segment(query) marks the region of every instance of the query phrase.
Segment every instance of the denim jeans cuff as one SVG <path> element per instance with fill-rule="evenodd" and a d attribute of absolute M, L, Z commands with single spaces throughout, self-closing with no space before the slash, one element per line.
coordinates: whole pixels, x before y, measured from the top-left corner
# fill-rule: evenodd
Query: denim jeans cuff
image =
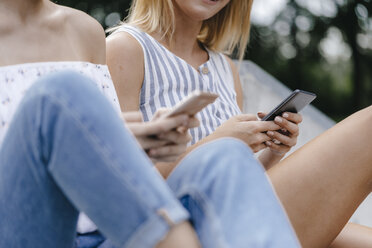
<path fill-rule="evenodd" d="M 173 225 L 178 224 L 189 219 L 189 213 L 183 208 L 179 202 L 175 201 L 172 203 L 160 208 L 144 222 L 141 226 L 132 236 L 122 247 L 155 247 L 166 235 L 170 229 Z"/>

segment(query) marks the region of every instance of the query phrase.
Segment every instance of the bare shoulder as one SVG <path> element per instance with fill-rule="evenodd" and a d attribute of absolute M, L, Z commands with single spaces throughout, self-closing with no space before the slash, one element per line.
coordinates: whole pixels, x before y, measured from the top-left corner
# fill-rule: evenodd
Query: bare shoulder
<path fill-rule="evenodd" d="M 122 111 L 137 111 L 139 108 L 139 95 L 144 77 L 144 53 L 141 44 L 131 35 L 125 32 L 119 32 L 112 34 L 106 39 L 107 53 L 107 63 L 116 88 L 118 95 Z"/>
<path fill-rule="evenodd" d="M 144 65 L 144 55 L 143 50 L 141 45 L 133 36 L 126 32 L 118 32 L 112 34 L 108 36 L 106 40 L 107 62 L 111 70 L 119 70 L 123 71 L 123 67 L 126 72 L 131 74 L 137 72 L 142 72 Z"/>
<path fill-rule="evenodd" d="M 101 24 L 92 17 L 82 11 L 58 5 L 59 9 L 58 13 L 59 17 L 58 19 L 62 21 L 67 35 L 76 42 L 76 46 L 80 47 L 80 51 L 89 61 L 94 63 L 105 64 L 105 33 Z"/>
<path fill-rule="evenodd" d="M 105 34 L 103 28 L 99 22 L 95 19 L 89 15 L 79 10 L 74 9 L 66 7 L 61 7 L 65 9 L 66 17 L 66 21 L 67 23 L 75 28 L 75 30 L 79 32 L 83 38 L 99 38 L 104 41 L 105 37 Z"/>
<path fill-rule="evenodd" d="M 106 42 L 108 57 L 114 58 L 116 57 L 120 58 L 121 57 L 138 60 L 138 58 L 143 60 L 143 56 L 144 56 L 142 47 L 141 45 L 133 36 L 126 32 L 118 32 L 112 34 L 107 37 Z"/>

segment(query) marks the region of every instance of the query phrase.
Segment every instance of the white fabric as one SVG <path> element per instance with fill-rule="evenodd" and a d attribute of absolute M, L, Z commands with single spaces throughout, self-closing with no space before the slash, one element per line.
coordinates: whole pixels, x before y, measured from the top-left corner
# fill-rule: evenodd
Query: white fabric
<path fill-rule="evenodd" d="M 101 91 L 109 100 L 113 105 L 116 111 L 120 111 L 120 107 L 114 86 L 111 79 L 108 69 L 106 65 L 99 65 L 86 62 L 43 62 L 39 63 L 32 63 L 7 66 L 0 67 L 0 148 L 13 116 L 21 100 L 26 92 L 33 84 L 36 81 L 42 77 L 50 73 L 65 70 L 72 70 L 82 74 L 93 80 Z"/>

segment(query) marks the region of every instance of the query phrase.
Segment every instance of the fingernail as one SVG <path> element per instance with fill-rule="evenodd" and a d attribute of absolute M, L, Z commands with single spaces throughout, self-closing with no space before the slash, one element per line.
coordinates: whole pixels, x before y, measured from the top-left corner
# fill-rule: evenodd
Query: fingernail
<path fill-rule="evenodd" d="M 156 151 L 151 149 L 150 149 L 148 153 L 150 156 L 154 156 L 156 153 Z"/>
<path fill-rule="evenodd" d="M 275 116 L 275 121 L 281 123 L 282 122 L 282 118 L 278 116 L 276 118 Z"/>
<path fill-rule="evenodd" d="M 270 131 L 269 132 L 268 130 L 267 135 L 272 136 L 274 135 L 274 132 Z"/>
<path fill-rule="evenodd" d="M 289 114 L 288 113 L 284 113 L 282 116 L 285 118 L 288 118 L 289 116 Z"/>
<path fill-rule="evenodd" d="M 267 141 L 264 143 L 268 146 L 271 146 L 273 144 L 269 141 Z"/>

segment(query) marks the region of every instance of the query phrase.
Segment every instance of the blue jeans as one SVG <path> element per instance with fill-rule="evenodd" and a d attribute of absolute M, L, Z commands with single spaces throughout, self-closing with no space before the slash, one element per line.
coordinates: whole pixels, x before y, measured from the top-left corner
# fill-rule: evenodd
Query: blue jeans
<path fill-rule="evenodd" d="M 261 167 L 252 156 L 250 150 L 241 142 L 230 139 L 224 139 L 202 146 L 185 159 L 170 176 L 167 185 L 158 174 L 145 154 L 138 146 L 133 136 L 125 128 L 121 120 L 108 102 L 88 79 L 72 72 L 63 72 L 46 77 L 31 88 L 20 105 L 0 150 L 0 247 L 73 247 L 78 212 L 83 211 L 94 221 L 103 235 L 116 247 L 153 247 L 169 230 L 169 222 L 178 223 L 190 218 L 204 247 L 299 247 L 296 237 Z"/>
<path fill-rule="evenodd" d="M 296 237 L 273 191 L 262 166 L 257 162 L 249 148 L 243 143 L 237 140 L 223 138 L 199 147 L 190 154 L 177 166 L 169 177 L 167 183 L 190 214 L 190 220 L 196 231 L 203 247 L 220 248 L 224 247 L 235 248 L 259 247 L 270 248 L 281 248 L 300 247 Z M 95 232 L 91 234 L 82 235 L 78 237 L 76 246 L 80 248 L 92 247 L 107 248 L 116 248 L 109 240 L 104 241 L 103 236 Z M 90 241 L 93 245 L 88 245 Z"/>

